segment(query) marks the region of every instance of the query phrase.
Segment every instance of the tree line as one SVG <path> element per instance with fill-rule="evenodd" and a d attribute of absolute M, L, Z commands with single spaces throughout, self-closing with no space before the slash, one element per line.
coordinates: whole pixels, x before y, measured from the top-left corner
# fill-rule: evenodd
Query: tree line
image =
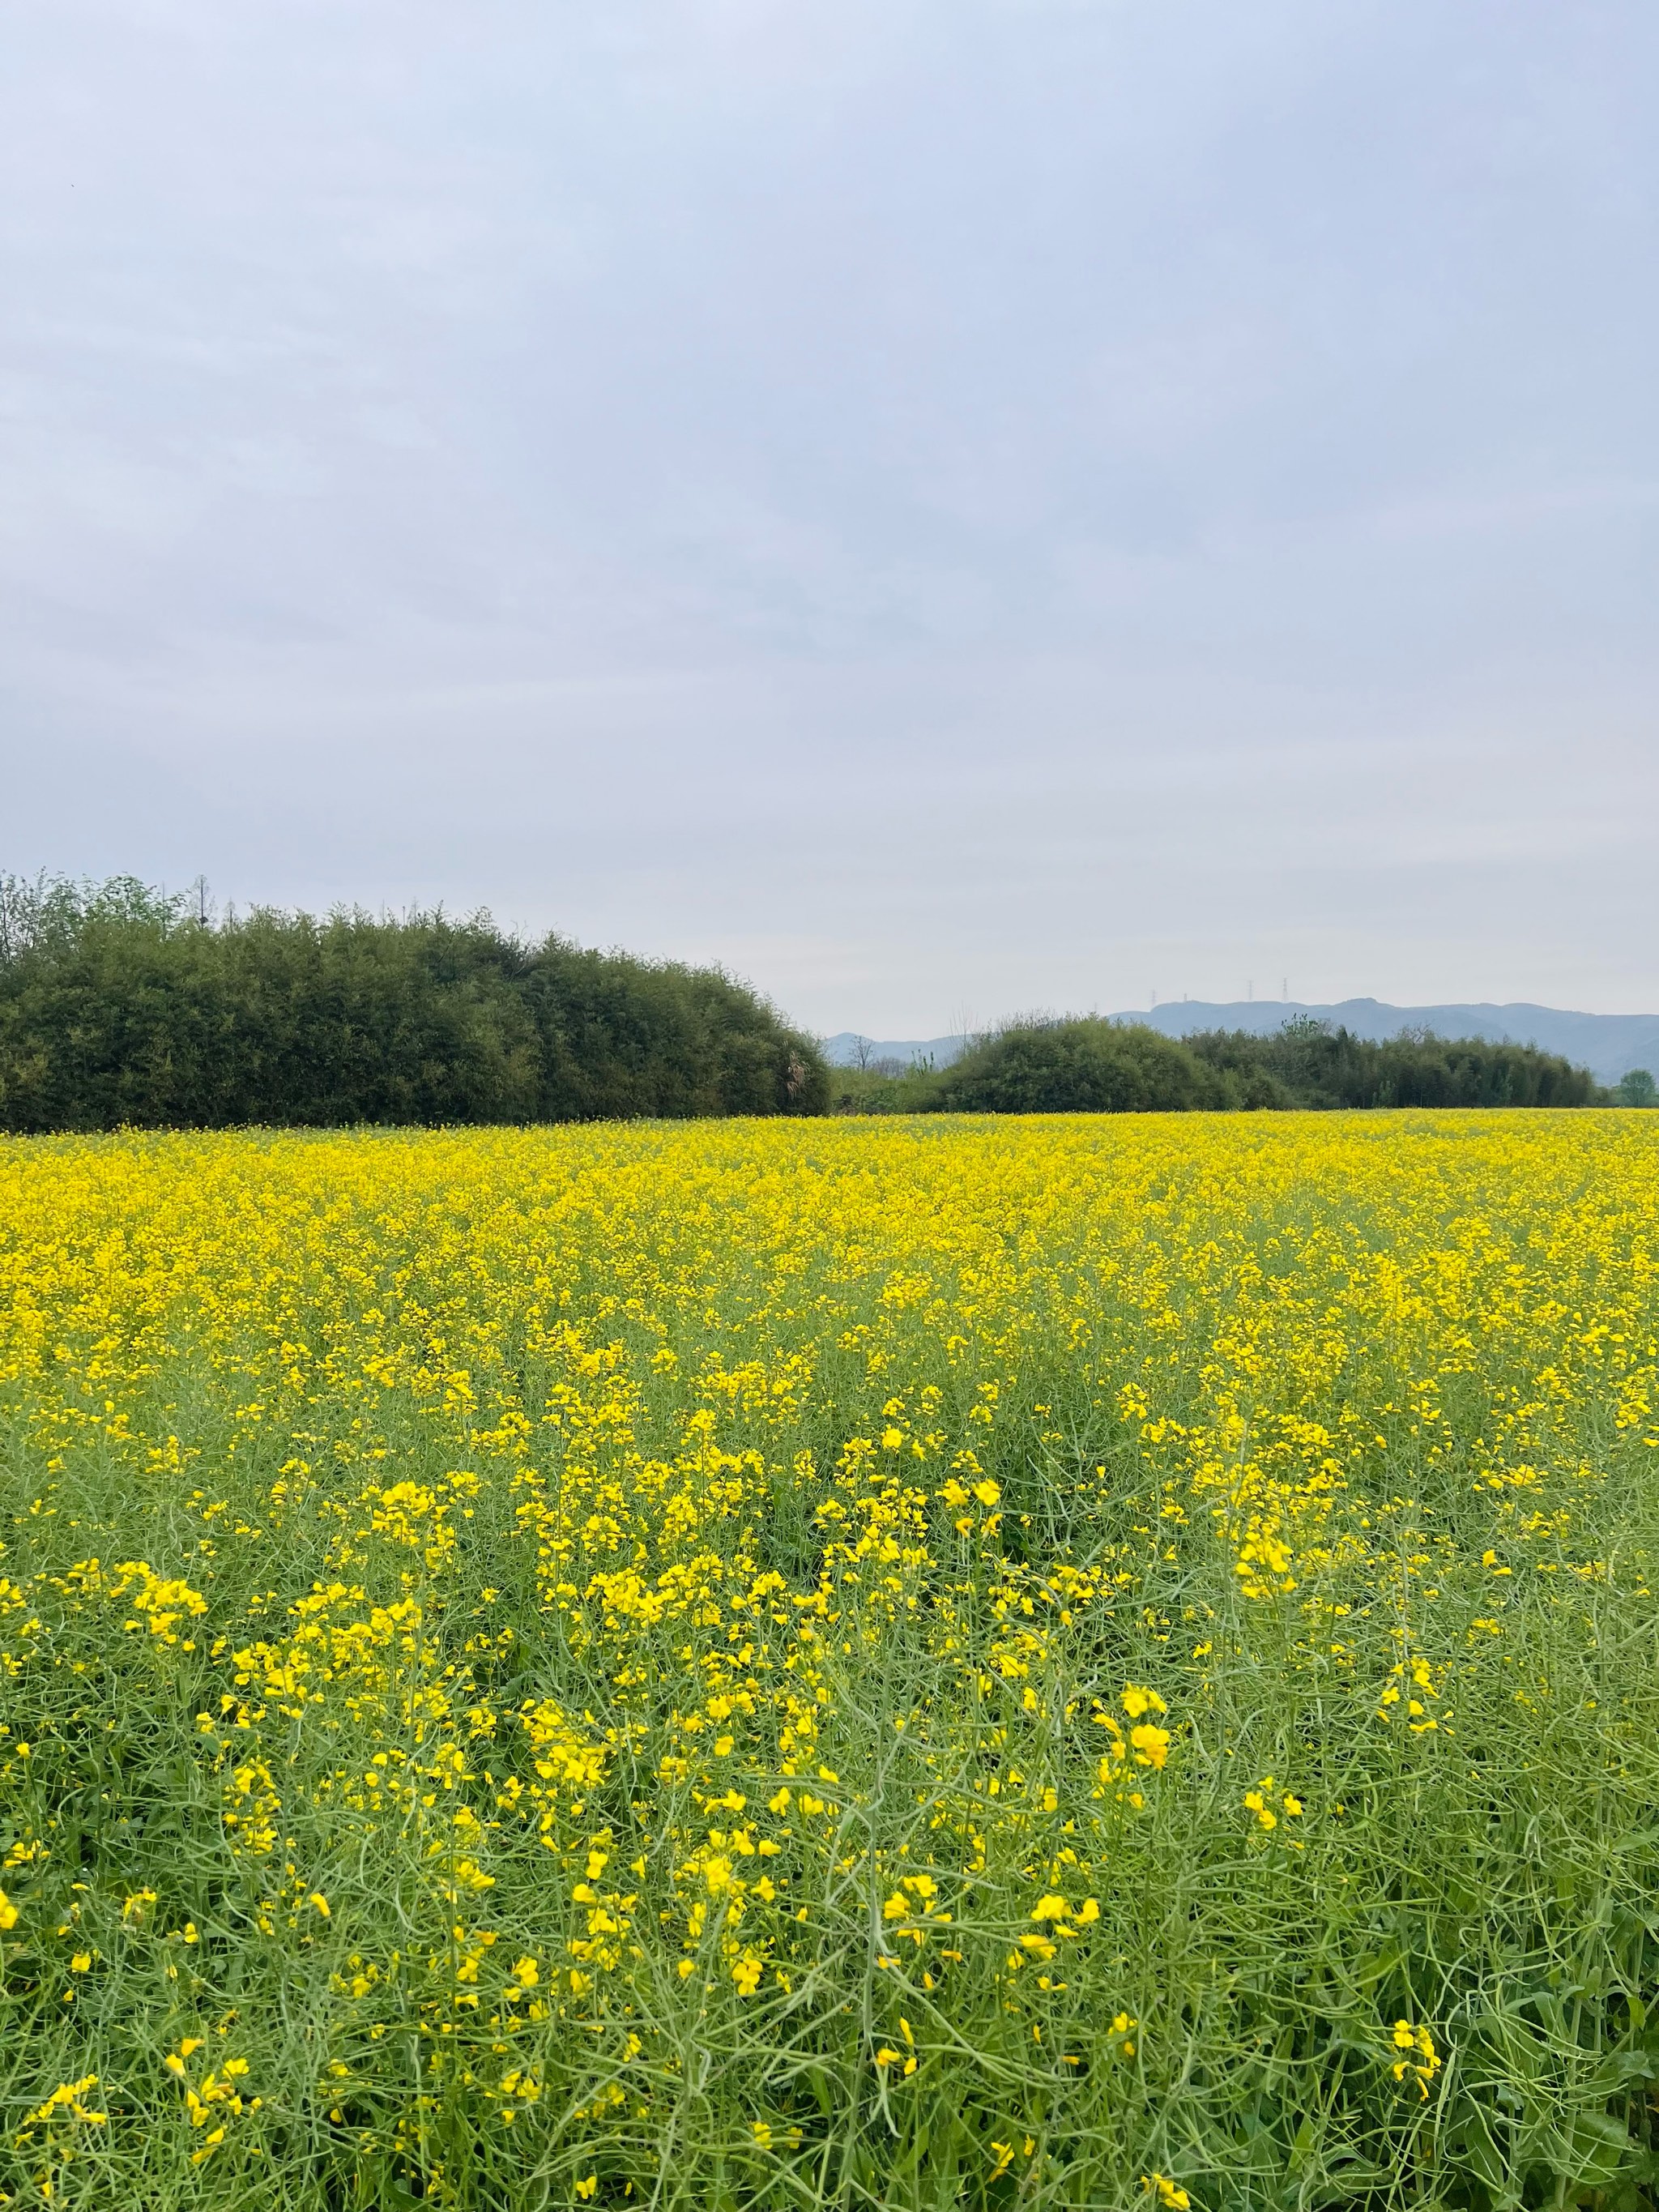
<path fill-rule="evenodd" d="M 198 918 L 187 900 L 122 877 L 100 884 L 0 876 L 0 1130 L 88 1131 L 115 1127 L 556 1121 L 633 1117 L 823 1113 L 830 1077 L 820 1050 L 757 994 L 718 970 L 582 949 L 556 935 L 526 943 L 482 914 L 461 919 L 421 912 L 398 920 L 343 910 L 323 916 L 263 908 L 216 922 Z"/>
<path fill-rule="evenodd" d="M 1577 1107 L 1603 1102 L 1608 1097 L 1589 1072 L 1530 1045 L 1446 1039 L 1418 1030 L 1376 1042 L 1306 1016 L 1289 1021 L 1274 1035 L 1212 1030 L 1177 1041 L 1149 1026 L 1091 1018 L 1021 1020 L 975 1041 L 951 1066 L 836 1070 L 834 1104 L 842 1112 L 944 1111 L 1156 1111 L 1402 1107 Z"/>
<path fill-rule="evenodd" d="M 1534 1047 L 1408 1033 L 1379 1043 L 1302 1017 L 1271 1036 L 1218 1030 L 1176 1041 L 1148 1026 L 1091 1018 L 1021 1019 L 978 1040 L 950 1067 L 829 1069 L 819 1048 L 754 992 L 719 970 L 581 948 L 555 934 L 532 943 L 499 927 L 489 915 L 307 914 L 262 908 L 215 921 L 191 911 L 189 900 L 122 877 L 100 884 L 0 876 L 0 1132 L 91 1131 L 121 1127 L 498 1123 L 714 1115 L 921 1111 L 1008 1112 L 1447 1107 L 1550 1107 L 1656 1103 L 1652 1078 L 1637 1070 L 1610 1094 L 1586 1071 Z"/>

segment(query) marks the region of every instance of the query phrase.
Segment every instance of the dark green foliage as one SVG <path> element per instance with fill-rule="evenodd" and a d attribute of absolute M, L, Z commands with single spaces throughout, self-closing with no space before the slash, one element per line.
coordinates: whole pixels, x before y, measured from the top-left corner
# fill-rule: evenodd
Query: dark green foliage
<path fill-rule="evenodd" d="M 1628 1107 L 1650 1108 L 1659 1104 L 1659 1087 L 1650 1072 L 1644 1068 L 1636 1068 L 1626 1072 L 1614 1089 L 1614 1095 L 1620 1103 Z"/>
<path fill-rule="evenodd" d="M 1224 1081 L 1178 1043 L 1146 1027 L 1121 1025 L 1091 1018 L 1017 1025 L 975 1046 L 943 1074 L 938 1104 L 949 1110 L 1018 1112 L 1176 1110 L 1234 1103 Z"/>
<path fill-rule="evenodd" d="M 1279 1103 L 1304 1107 L 1570 1107 L 1593 1103 L 1600 1094 L 1593 1076 L 1562 1058 L 1528 1046 L 1481 1040 L 1445 1040 L 1424 1031 L 1409 1031 L 1379 1043 L 1304 1016 L 1287 1023 L 1274 1035 L 1263 1037 L 1243 1032 L 1208 1032 L 1186 1039 L 1187 1048 L 1207 1066 L 1243 1079 L 1252 1073 L 1271 1084 Z"/>
<path fill-rule="evenodd" d="M 1581 1106 L 1602 1096 L 1589 1073 L 1530 1046 L 1448 1040 L 1414 1031 L 1379 1044 L 1307 1018 L 1288 1023 L 1274 1036 L 1212 1031 L 1177 1042 L 1149 1027 L 1091 1018 L 1016 1022 L 978 1042 L 946 1071 L 916 1067 L 894 1076 L 873 1069 L 835 1071 L 835 1111 L 860 1114 L 939 1110 L 1018 1112 L 1431 1107 Z"/>
<path fill-rule="evenodd" d="M 532 946 L 501 933 L 485 915 L 455 922 L 438 914 L 392 921 L 341 911 L 325 919 L 265 910 L 206 927 L 186 915 L 184 903 L 122 878 L 101 887 L 0 882 L 0 1127 L 16 1132 L 143 1126 L 465 1122 L 823 1112 L 829 1081 L 820 1054 L 750 992 L 717 972 L 580 950 L 555 937 Z"/>

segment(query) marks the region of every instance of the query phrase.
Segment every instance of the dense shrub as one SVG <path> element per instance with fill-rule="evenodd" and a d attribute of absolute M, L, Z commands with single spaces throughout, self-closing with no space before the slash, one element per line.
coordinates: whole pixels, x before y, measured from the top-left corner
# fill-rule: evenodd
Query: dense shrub
<path fill-rule="evenodd" d="M 1147 1028 L 1121 1026 L 1093 1018 L 1012 1026 L 976 1045 L 944 1073 L 937 1103 L 945 1109 L 1002 1112 L 1172 1110 L 1229 1103 L 1224 1085 L 1179 1044 Z"/>
<path fill-rule="evenodd" d="M 460 921 L 425 914 L 398 921 L 339 911 L 325 918 L 264 910 L 210 927 L 185 914 L 181 903 L 120 879 L 95 889 L 58 884 L 0 885 L 0 1127 L 17 1131 L 149 1126 L 510 1121 L 823 1111 L 829 1079 L 820 1054 L 751 992 L 717 972 L 581 950 L 556 937 L 526 945 L 480 915 Z"/>
<path fill-rule="evenodd" d="M 1287 1023 L 1273 1036 L 1215 1030 L 1185 1039 L 1187 1048 L 1206 1066 L 1240 1081 L 1266 1081 L 1279 1103 L 1306 1107 L 1564 1107 L 1593 1103 L 1601 1094 L 1589 1072 L 1533 1046 L 1480 1040 L 1448 1040 L 1417 1030 L 1377 1042 L 1304 1016 Z"/>
<path fill-rule="evenodd" d="M 872 1071 L 836 1070 L 834 1079 L 834 1108 L 847 1114 L 940 1110 L 1023 1112 L 1303 1108 L 1580 1106 L 1603 1096 L 1588 1072 L 1529 1046 L 1442 1039 L 1418 1031 L 1378 1043 L 1304 1018 L 1266 1037 L 1245 1032 L 1207 1032 L 1177 1042 L 1147 1026 L 1092 1018 L 1020 1020 L 975 1042 L 962 1058 L 942 1073 L 918 1066 L 893 1079 Z"/>

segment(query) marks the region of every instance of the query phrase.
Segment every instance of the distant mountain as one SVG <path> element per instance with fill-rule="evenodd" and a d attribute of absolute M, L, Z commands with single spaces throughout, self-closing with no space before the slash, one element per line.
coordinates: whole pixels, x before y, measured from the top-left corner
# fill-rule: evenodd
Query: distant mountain
<path fill-rule="evenodd" d="M 1528 1003 L 1448 1005 L 1397 1007 L 1364 997 L 1328 1005 L 1257 1000 L 1225 1003 L 1186 1001 L 1165 1003 L 1152 1010 L 1119 1013 L 1114 1019 L 1149 1024 L 1174 1037 L 1218 1028 L 1270 1035 L 1289 1019 L 1305 1016 L 1328 1022 L 1364 1038 L 1382 1041 L 1408 1029 L 1426 1029 L 1447 1039 L 1473 1037 L 1534 1044 L 1589 1068 L 1600 1082 L 1612 1085 L 1635 1066 L 1659 1073 L 1659 1015 L 1597 1015 L 1547 1007 Z M 903 1042 L 861 1040 L 858 1033 L 843 1032 L 827 1040 L 824 1049 L 832 1066 L 854 1066 L 859 1043 L 867 1042 L 869 1058 L 902 1060 L 931 1055 L 936 1066 L 946 1066 L 961 1054 L 965 1041 L 958 1036 Z"/>
<path fill-rule="evenodd" d="M 831 1066 L 846 1067 L 859 1065 L 859 1047 L 864 1047 L 866 1060 L 895 1060 L 908 1066 L 914 1059 L 931 1060 L 936 1067 L 945 1067 L 955 1060 L 962 1054 L 967 1040 L 959 1036 L 921 1041 L 872 1041 L 859 1032 L 841 1032 L 823 1041 L 824 1054 Z"/>

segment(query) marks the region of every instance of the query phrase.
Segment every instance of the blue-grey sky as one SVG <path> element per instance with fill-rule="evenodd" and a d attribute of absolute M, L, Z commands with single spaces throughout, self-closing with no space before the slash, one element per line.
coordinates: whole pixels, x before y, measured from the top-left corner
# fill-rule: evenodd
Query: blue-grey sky
<path fill-rule="evenodd" d="M 236 902 L 490 904 L 504 920 L 734 967 L 812 1027 L 917 1036 L 1030 1006 L 1127 1007 L 1160 996 L 1531 1000 L 1605 1010 L 1659 1007 L 1654 880 L 1659 788 L 1659 10 L 1642 0 L 11 0 L 0 34 L 0 866 L 209 881 Z"/>

